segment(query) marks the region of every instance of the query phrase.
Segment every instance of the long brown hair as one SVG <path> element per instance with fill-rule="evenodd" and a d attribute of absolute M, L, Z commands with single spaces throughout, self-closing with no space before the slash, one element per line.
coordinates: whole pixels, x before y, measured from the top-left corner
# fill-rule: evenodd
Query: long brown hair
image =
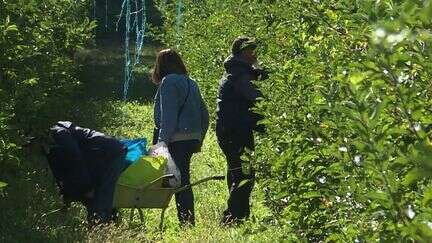
<path fill-rule="evenodd" d="M 155 63 L 154 69 L 152 75 L 152 80 L 154 84 L 159 84 L 164 77 L 169 74 L 182 74 L 187 75 L 187 70 L 180 56 L 175 50 L 171 49 L 165 49 L 158 52 Z"/>

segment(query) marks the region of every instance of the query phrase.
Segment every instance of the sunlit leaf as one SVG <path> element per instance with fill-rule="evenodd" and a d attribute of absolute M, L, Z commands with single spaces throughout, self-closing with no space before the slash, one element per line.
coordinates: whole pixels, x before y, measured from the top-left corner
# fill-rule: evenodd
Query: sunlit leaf
<path fill-rule="evenodd" d="M 391 204 L 391 202 L 388 194 L 387 194 L 383 192 L 376 191 L 372 191 L 372 192 L 367 193 L 367 197 L 371 199 L 375 200 L 379 203 L 386 208 L 390 208 Z"/>
<path fill-rule="evenodd" d="M 317 191 L 312 191 L 310 192 L 304 193 L 302 196 L 302 198 L 307 199 L 313 198 L 317 198 L 322 196 L 321 193 L 320 193 Z"/>
<path fill-rule="evenodd" d="M 424 206 L 429 206 L 432 201 L 432 187 L 429 187 L 424 193 L 422 202 Z"/>
<path fill-rule="evenodd" d="M 8 184 L 4 182 L 1 182 L 0 180 L 0 189 L 1 189 L 7 186 Z"/>

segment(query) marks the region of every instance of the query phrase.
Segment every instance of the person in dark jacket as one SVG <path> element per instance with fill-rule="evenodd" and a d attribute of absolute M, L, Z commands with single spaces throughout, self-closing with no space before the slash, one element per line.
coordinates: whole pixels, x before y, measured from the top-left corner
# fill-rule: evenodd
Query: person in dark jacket
<path fill-rule="evenodd" d="M 262 131 L 262 127 L 256 124 L 261 118 L 259 115 L 251 111 L 258 97 L 262 96 L 261 92 L 256 88 L 252 81 L 267 78 L 267 72 L 256 67 L 257 60 L 255 52 L 257 45 L 255 41 L 251 38 L 245 37 L 239 37 L 233 42 L 232 49 L 232 53 L 226 60 L 224 64 L 225 71 L 220 83 L 217 100 L 217 109 L 216 132 L 219 145 L 226 157 L 228 166 L 227 177 L 227 182 L 230 195 L 229 196 L 227 208 L 223 213 L 222 224 L 229 224 L 249 217 L 250 213 L 249 199 L 254 183 L 254 172 L 249 163 L 241 159 L 242 154 L 247 150 L 254 150 L 254 143 L 253 130 Z"/>
<path fill-rule="evenodd" d="M 189 77 L 185 66 L 179 54 L 174 49 L 166 49 L 159 52 L 157 56 L 152 77 L 154 83 L 159 86 L 155 97 L 154 114 L 154 119 L 156 127 L 153 140 L 153 144 L 158 144 L 162 146 L 166 146 L 180 172 L 181 178 L 181 187 L 190 184 L 190 162 L 193 154 L 201 150 L 201 146 L 207 131 L 209 123 L 209 117 L 207 109 L 196 82 Z M 175 194 L 176 203 L 179 221 L 183 225 L 187 224 L 191 225 L 195 225 L 194 200 L 192 189 L 189 189 Z"/>
<path fill-rule="evenodd" d="M 86 206 L 88 215 L 88 220 L 91 225 L 98 223 L 106 223 L 115 218 L 115 211 L 112 206 L 115 186 L 117 180 L 122 171 L 126 168 L 126 163 L 125 159 L 126 149 L 122 143 L 116 139 L 91 129 L 77 126 L 71 122 L 67 121 L 60 121 L 50 128 L 50 133 L 53 143 L 47 157 L 54 176 L 60 189 L 61 194 L 65 203 L 75 202 L 81 202 Z"/>

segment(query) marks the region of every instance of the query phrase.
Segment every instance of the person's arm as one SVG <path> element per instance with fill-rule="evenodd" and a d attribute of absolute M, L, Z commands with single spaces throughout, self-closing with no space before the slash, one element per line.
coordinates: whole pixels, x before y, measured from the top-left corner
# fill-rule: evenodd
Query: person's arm
<path fill-rule="evenodd" d="M 255 86 L 251 81 L 251 76 L 249 75 L 244 75 L 237 80 L 235 81 L 238 83 L 234 83 L 234 88 L 236 91 L 238 93 L 244 98 L 250 101 L 255 102 L 258 97 L 262 97 L 263 95 L 262 94 Z M 253 130 L 262 133 L 266 130 L 265 129 L 264 125 L 257 125 L 258 121 L 264 118 L 261 114 L 252 113 L 251 118 L 251 122 Z"/>
<path fill-rule="evenodd" d="M 175 80 L 172 77 L 168 76 L 161 82 L 160 93 L 160 101 L 161 121 L 158 142 L 164 142 L 168 144 L 176 129 L 178 121 L 178 116 L 179 104 L 178 99 L 179 95 L 179 91 L 175 84 Z"/>
<path fill-rule="evenodd" d="M 254 70 L 259 78 L 259 80 L 265 80 L 269 78 L 270 71 L 266 69 L 261 68 L 258 68 L 254 69 Z"/>
<path fill-rule="evenodd" d="M 92 189 L 92 182 L 91 177 L 89 174 L 87 166 L 84 160 L 78 144 L 72 134 L 66 129 L 60 129 L 52 135 L 56 143 L 61 149 L 64 153 L 65 161 L 56 161 L 59 163 L 64 163 L 65 173 L 65 177 L 63 183 L 63 190 L 69 194 L 76 195 L 83 195 Z"/>
<path fill-rule="evenodd" d="M 250 101 L 254 102 L 257 98 L 262 96 L 261 92 L 260 91 L 256 89 L 255 85 L 251 82 L 252 78 L 251 75 L 250 75 L 245 74 L 240 76 L 235 80 L 233 84 L 235 91 L 239 94 L 244 98 Z"/>

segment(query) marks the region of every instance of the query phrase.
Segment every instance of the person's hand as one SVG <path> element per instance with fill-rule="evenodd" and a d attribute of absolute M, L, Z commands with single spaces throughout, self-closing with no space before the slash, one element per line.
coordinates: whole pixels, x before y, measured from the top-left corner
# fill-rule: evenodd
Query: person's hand
<path fill-rule="evenodd" d="M 269 78 L 270 71 L 266 69 L 260 68 L 255 70 L 257 71 L 256 72 L 259 77 L 260 80 L 265 80 Z"/>
<path fill-rule="evenodd" d="M 148 150 L 148 154 L 152 155 L 154 152 L 155 151 L 159 148 L 163 147 L 167 148 L 167 144 L 163 141 L 162 141 L 160 142 L 159 142 L 156 144 L 150 147 L 149 152 Z"/>

